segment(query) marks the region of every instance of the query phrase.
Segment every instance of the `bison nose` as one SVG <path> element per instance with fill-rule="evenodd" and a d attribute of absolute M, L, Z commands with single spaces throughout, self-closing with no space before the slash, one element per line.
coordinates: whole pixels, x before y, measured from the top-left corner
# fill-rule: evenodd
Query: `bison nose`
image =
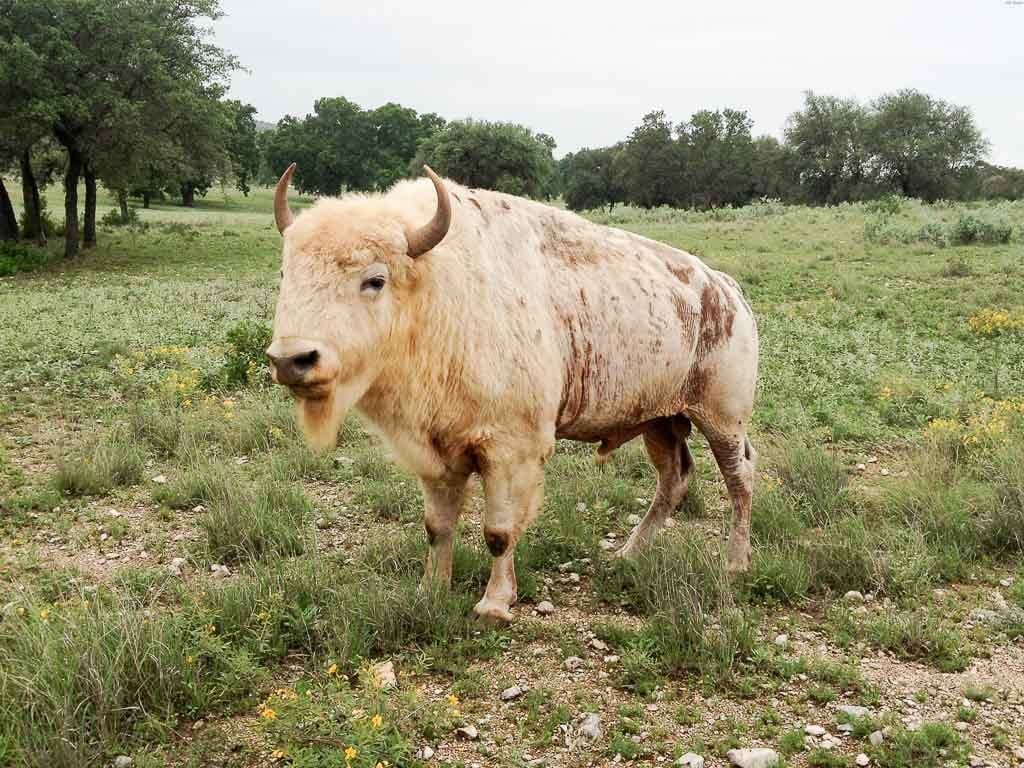
<path fill-rule="evenodd" d="M 305 382 L 313 371 L 317 368 L 321 358 L 321 352 L 314 344 L 291 341 L 283 343 L 275 342 L 266 352 L 273 369 L 275 380 L 280 384 L 287 386 L 293 386 Z"/>

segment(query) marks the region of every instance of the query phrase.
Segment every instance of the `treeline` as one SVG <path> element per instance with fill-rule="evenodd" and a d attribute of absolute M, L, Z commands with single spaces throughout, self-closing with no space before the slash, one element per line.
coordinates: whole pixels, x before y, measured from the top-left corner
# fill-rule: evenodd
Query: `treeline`
<path fill-rule="evenodd" d="M 915 90 L 900 90 L 864 105 L 854 100 L 806 93 L 803 108 L 789 117 L 782 143 L 770 136 L 753 137 L 750 116 L 740 110 L 699 111 L 689 121 L 673 125 L 664 112 L 650 112 L 627 139 L 611 147 L 583 150 L 565 156 L 559 163 L 562 193 L 569 208 L 580 210 L 626 202 L 645 207 L 662 205 L 701 208 L 743 204 L 764 197 L 809 204 L 832 204 L 896 194 L 931 201 L 938 199 L 1017 198 L 1024 196 L 1024 171 L 994 167 L 982 161 L 988 147 L 968 108 L 950 104 Z"/>
<path fill-rule="evenodd" d="M 96 194 L 98 182 L 114 192 L 120 204 L 120 218 L 129 219 L 128 195 L 140 196 L 146 205 L 151 197 L 178 196 L 188 206 L 217 180 L 232 178 L 245 194 L 260 166 L 254 107 L 224 98 L 228 76 L 240 66 L 235 58 L 211 42 L 204 24 L 221 16 L 218 0 L 0 0 L 0 175 L 14 169 L 21 177 L 25 207 L 21 222 L 16 221 L 7 191 L 0 177 L 0 239 L 23 237 L 41 242 L 54 230 L 38 189 L 62 176 L 65 190 L 63 231 L 66 257 L 96 244 Z M 80 233 L 78 188 L 84 180 L 85 200 Z"/>
<path fill-rule="evenodd" d="M 557 169 L 553 156 L 555 141 L 549 136 L 512 123 L 466 119 L 449 122 L 435 113 L 418 114 L 415 110 L 392 102 L 374 109 L 365 109 L 344 98 L 326 98 L 316 101 L 313 112 L 301 119 L 286 115 L 274 129 L 260 134 L 263 162 L 262 180 L 270 184 L 292 162 L 298 163 L 293 182 L 301 192 L 334 196 L 345 190 L 369 191 L 386 189 L 401 178 L 420 175 L 425 162 L 440 173 L 472 187 L 480 187 L 535 197 L 549 197 L 557 193 Z"/>

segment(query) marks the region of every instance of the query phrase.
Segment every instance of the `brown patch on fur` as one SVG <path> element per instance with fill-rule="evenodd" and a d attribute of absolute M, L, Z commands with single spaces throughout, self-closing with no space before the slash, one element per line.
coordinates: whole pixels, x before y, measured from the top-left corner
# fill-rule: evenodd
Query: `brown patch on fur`
<path fill-rule="evenodd" d="M 462 202 L 461 199 L 458 195 L 458 194 L 453 191 L 451 193 L 452 197 L 453 197 L 460 203 Z"/>
<path fill-rule="evenodd" d="M 685 394 L 684 398 L 687 403 L 701 403 L 706 393 L 710 380 L 710 375 L 707 369 L 699 365 L 692 368 L 688 377 L 684 388 Z"/>
<path fill-rule="evenodd" d="M 479 202 L 474 198 L 469 198 L 470 203 L 475 206 L 478 210 L 482 211 L 482 208 Z"/>
<path fill-rule="evenodd" d="M 604 458 L 621 446 L 647 431 L 656 420 L 639 423 L 633 426 L 616 431 L 601 438 L 598 450 L 598 458 Z"/>
<path fill-rule="evenodd" d="M 714 278 L 710 275 L 701 292 L 700 327 L 700 333 L 698 341 L 698 353 L 701 357 L 712 349 L 716 348 L 731 337 L 733 323 L 735 315 L 735 303 L 730 295 L 717 285 Z"/>
<path fill-rule="evenodd" d="M 689 284 L 694 271 L 693 267 L 689 265 L 667 260 L 665 263 L 668 270 L 682 283 Z"/>
<path fill-rule="evenodd" d="M 500 206 L 505 210 L 511 210 L 511 207 L 507 201 L 503 200 L 500 201 Z"/>
<path fill-rule="evenodd" d="M 566 236 L 565 230 L 561 223 L 551 216 L 546 216 L 541 221 L 542 235 L 540 243 L 541 251 L 547 256 L 561 261 L 574 268 L 603 262 L 607 258 L 605 253 L 595 247 L 593 243 L 577 239 L 572 239 Z"/>
<path fill-rule="evenodd" d="M 499 557 L 503 555 L 507 549 L 509 541 L 507 534 L 493 531 L 489 531 L 485 529 L 484 534 L 485 541 L 489 551 L 495 557 Z"/>

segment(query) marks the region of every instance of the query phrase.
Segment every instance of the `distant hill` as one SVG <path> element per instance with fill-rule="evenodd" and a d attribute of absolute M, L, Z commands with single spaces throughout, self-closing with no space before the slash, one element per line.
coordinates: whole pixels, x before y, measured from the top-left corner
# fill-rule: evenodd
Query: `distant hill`
<path fill-rule="evenodd" d="M 256 120 L 256 131 L 260 133 L 276 129 L 276 123 L 269 122 L 258 120 Z"/>

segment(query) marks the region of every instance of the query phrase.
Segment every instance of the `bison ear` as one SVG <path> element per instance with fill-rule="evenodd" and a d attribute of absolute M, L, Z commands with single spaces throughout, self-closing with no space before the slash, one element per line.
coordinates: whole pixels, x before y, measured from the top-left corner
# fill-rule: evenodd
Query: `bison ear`
<path fill-rule="evenodd" d="M 283 235 L 285 231 L 293 222 L 293 216 L 287 203 L 288 188 L 293 174 L 296 168 L 296 164 L 292 162 L 284 172 L 277 183 L 275 190 L 274 205 L 274 211 L 276 224 L 279 232 Z"/>
<path fill-rule="evenodd" d="M 433 183 L 437 197 L 437 208 L 431 221 L 421 228 L 409 234 L 407 252 L 410 257 L 417 258 L 437 246 L 445 237 L 449 229 L 451 221 L 451 206 L 448 192 L 441 179 L 429 166 L 424 166 L 424 170 Z"/>

